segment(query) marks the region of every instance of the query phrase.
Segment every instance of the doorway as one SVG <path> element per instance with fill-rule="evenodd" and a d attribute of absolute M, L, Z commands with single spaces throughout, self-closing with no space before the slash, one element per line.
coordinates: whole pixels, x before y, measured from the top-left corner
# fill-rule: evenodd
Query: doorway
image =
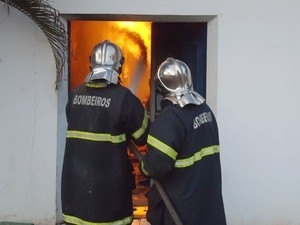
<path fill-rule="evenodd" d="M 70 60 L 68 89 L 70 91 L 83 82 L 85 77 L 89 71 L 89 56 L 95 44 L 104 40 L 108 39 L 117 44 L 121 47 L 125 57 L 125 63 L 121 77 L 123 85 L 129 88 L 133 93 L 137 95 L 147 110 L 152 121 L 160 111 L 159 100 L 156 95 L 152 77 L 155 73 L 159 64 L 168 57 L 172 57 L 177 58 L 187 63 L 191 70 L 195 90 L 205 97 L 206 95 L 206 76 L 207 26 L 207 22 L 171 22 L 117 21 L 69 20 L 70 42 Z M 135 208 L 134 214 L 136 218 L 144 218 L 147 208 L 147 202 L 144 195 L 147 190 L 143 178 L 138 170 L 138 163 L 134 156 L 130 155 L 132 163 L 135 169 L 137 187 L 133 193 L 133 197 Z M 146 149 L 139 149 L 141 152 L 146 151 Z"/>
<path fill-rule="evenodd" d="M 89 71 L 89 56 L 95 44 L 106 39 L 108 39 L 120 46 L 125 56 L 125 62 L 121 76 L 123 85 L 129 88 L 132 92 L 138 96 L 148 111 L 152 120 L 160 112 L 159 100 L 157 98 L 152 78 L 161 62 L 162 62 L 168 57 L 173 57 L 182 60 L 189 66 L 192 76 L 195 91 L 196 91 L 206 98 L 206 68 L 207 62 L 206 58 L 207 54 L 207 22 L 144 22 L 122 21 L 98 21 L 72 20 L 69 23 L 70 37 L 70 46 L 69 91 L 70 91 L 82 82 Z"/>
<path fill-rule="evenodd" d="M 181 60 L 187 64 L 190 68 L 193 82 L 194 89 L 206 99 L 206 71 L 207 31 L 207 23 L 205 22 L 190 23 L 184 22 L 156 22 L 152 24 L 152 33 L 151 44 L 152 54 L 151 52 L 152 60 L 152 70 L 154 74 L 160 64 L 168 57 L 172 57 Z M 152 90 L 152 115 L 158 115 L 161 109 L 159 103 L 160 101 L 159 96 L 155 95 L 155 90 Z M 151 87 L 154 87 L 153 82 Z"/>

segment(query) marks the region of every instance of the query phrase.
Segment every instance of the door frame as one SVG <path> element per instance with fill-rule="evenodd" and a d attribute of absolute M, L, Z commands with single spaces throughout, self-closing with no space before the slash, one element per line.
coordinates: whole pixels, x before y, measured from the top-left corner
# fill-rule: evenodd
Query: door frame
<path fill-rule="evenodd" d="M 71 20 L 92 20 L 115 21 L 139 21 L 162 22 L 207 22 L 207 55 L 206 76 L 207 74 L 206 83 L 206 100 L 216 115 L 217 115 L 217 108 L 218 66 L 218 19 L 217 15 L 131 15 L 109 14 L 111 15 L 103 14 L 60 14 L 67 24 Z M 58 100 L 57 123 L 58 124 L 57 131 L 57 160 L 56 197 L 56 219 L 57 223 L 62 222 L 61 194 L 61 175 L 65 144 L 66 122 L 65 111 L 65 107 L 68 97 L 69 83 L 67 74 L 70 72 L 67 64 L 64 69 L 64 78 L 63 76 L 61 87 L 58 91 Z"/>

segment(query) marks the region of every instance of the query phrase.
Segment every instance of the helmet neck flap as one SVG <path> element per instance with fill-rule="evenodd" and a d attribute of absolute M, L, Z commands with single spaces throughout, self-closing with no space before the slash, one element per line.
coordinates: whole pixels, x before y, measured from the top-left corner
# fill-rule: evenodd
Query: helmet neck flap
<path fill-rule="evenodd" d="M 201 95 L 196 92 L 192 90 L 190 90 L 185 93 L 181 93 L 171 94 L 171 93 L 166 95 L 165 98 L 166 99 L 170 100 L 173 104 L 177 104 L 181 107 L 184 107 L 185 105 L 192 104 L 199 105 L 205 102 L 205 100 Z"/>
<path fill-rule="evenodd" d="M 109 83 L 117 84 L 119 80 L 119 73 L 111 67 L 105 66 L 95 66 L 87 76 L 85 79 L 85 82 L 91 82 L 97 80 L 102 80 L 102 79 L 106 81 L 106 83 L 111 84 Z"/>

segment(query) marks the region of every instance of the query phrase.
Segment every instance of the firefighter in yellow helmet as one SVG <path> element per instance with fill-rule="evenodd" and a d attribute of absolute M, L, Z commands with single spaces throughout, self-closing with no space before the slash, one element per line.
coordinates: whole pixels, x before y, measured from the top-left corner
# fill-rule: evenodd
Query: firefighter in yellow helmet
<path fill-rule="evenodd" d="M 167 58 L 159 67 L 155 79 L 156 86 L 163 99 L 161 103 L 163 110 L 152 123 L 147 140 L 148 151 L 142 160 L 140 166 L 141 172 L 146 176 L 155 178 L 163 186 L 179 217 L 184 225 L 226 225 L 222 196 L 221 182 L 220 149 L 217 123 L 214 115 L 212 111 L 206 103 L 203 97 L 193 90 L 192 80 L 189 67 L 182 61 L 172 58 Z M 153 225 L 173 225 L 175 224 L 155 185 L 150 187 L 147 196 L 149 205 L 147 213 L 147 220 Z"/>
<path fill-rule="evenodd" d="M 68 125 L 62 175 L 62 185 L 61 189 L 63 218 L 65 223 L 80 225 L 84 224 L 103 225 L 124 225 L 131 224 L 133 220 L 133 214 L 132 191 L 135 187 L 135 180 L 132 166 L 127 153 L 128 142 L 132 140 L 137 145 L 145 145 L 150 122 L 141 101 L 128 89 L 120 84 L 120 75 L 124 59 L 121 49 L 115 44 L 106 40 L 95 46 L 90 57 L 91 71 L 87 76 L 84 83 L 72 92 L 66 107 L 66 114 Z"/>

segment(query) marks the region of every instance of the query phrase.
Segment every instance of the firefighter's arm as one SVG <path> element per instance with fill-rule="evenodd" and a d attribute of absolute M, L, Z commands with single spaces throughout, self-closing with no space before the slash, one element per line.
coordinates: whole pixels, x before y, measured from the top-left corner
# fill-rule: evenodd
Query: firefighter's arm
<path fill-rule="evenodd" d="M 149 131 L 151 123 L 150 119 L 148 117 L 146 110 L 144 110 L 143 120 L 142 121 L 139 128 L 132 134 L 132 141 L 137 145 L 142 146 L 140 145 L 145 145 L 147 141 L 147 138 Z"/>
<path fill-rule="evenodd" d="M 69 123 L 70 111 L 70 106 L 71 102 L 70 104 L 71 101 L 69 100 L 66 105 L 65 110 L 65 112 L 67 123 Z"/>
<path fill-rule="evenodd" d="M 166 176 L 174 167 L 175 162 L 177 158 L 179 149 L 181 149 L 181 145 L 184 139 L 185 129 L 182 123 L 178 118 L 176 114 L 169 110 L 166 110 L 161 113 L 151 125 L 151 128 L 147 140 L 147 148 L 148 152 L 144 157 L 140 165 L 140 169 L 142 173 L 148 176 L 152 176 L 158 178 L 162 178 Z"/>
<path fill-rule="evenodd" d="M 139 165 L 140 172 L 145 176 L 149 177 L 153 177 L 157 179 L 163 179 L 168 173 L 172 171 L 175 161 L 175 159 L 164 153 L 152 146 L 151 147 L 148 143 L 148 151 L 146 155 L 144 155 Z"/>

